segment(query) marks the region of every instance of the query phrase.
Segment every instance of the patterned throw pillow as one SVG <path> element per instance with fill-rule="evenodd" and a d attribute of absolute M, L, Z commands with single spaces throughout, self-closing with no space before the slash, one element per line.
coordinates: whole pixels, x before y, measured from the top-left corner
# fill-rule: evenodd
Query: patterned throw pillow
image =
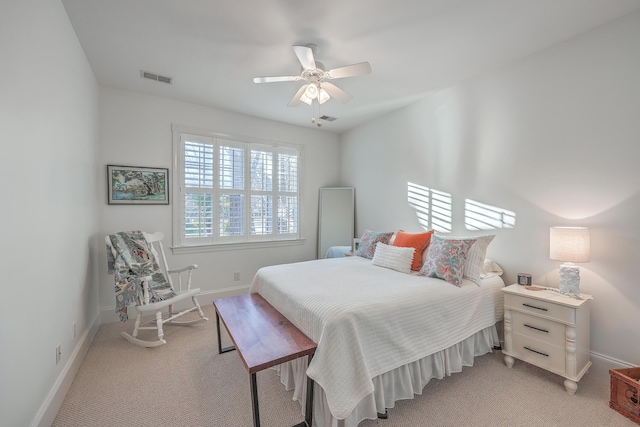
<path fill-rule="evenodd" d="M 388 244 L 394 232 L 376 232 L 368 230 L 364 230 L 362 237 L 361 235 L 359 246 L 356 255 L 360 256 L 365 258 L 372 259 L 375 253 L 376 248 L 376 244 L 379 242 L 386 244 Z"/>
<path fill-rule="evenodd" d="M 486 255 L 487 249 L 489 245 L 496 235 L 484 235 L 482 236 L 453 237 L 449 236 L 439 236 L 442 238 L 448 240 L 462 240 L 468 242 L 475 241 L 469 249 L 465 258 L 463 277 L 468 279 L 480 286 L 482 269 Z"/>
<path fill-rule="evenodd" d="M 376 248 L 372 263 L 374 265 L 392 269 L 399 272 L 409 274 L 411 271 L 411 267 L 414 256 L 415 248 L 411 247 L 401 247 L 393 246 L 378 242 Z"/>
<path fill-rule="evenodd" d="M 432 236 L 425 263 L 419 273 L 429 277 L 434 277 L 442 279 L 460 288 L 463 277 L 465 258 L 470 248 L 476 241 L 472 239 L 445 239 L 439 236 Z"/>

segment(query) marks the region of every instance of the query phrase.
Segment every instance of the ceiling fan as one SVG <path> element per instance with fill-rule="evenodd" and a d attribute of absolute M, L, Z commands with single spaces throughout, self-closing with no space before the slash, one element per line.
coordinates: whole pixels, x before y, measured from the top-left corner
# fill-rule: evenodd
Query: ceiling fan
<path fill-rule="evenodd" d="M 318 49 L 317 45 L 311 44 L 305 46 L 297 45 L 292 47 L 302 67 L 301 75 L 270 77 L 257 77 L 253 78 L 254 83 L 265 83 L 295 81 L 304 80 L 305 84 L 298 90 L 288 104 L 291 108 L 297 106 L 302 102 L 311 105 L 315 99 L 318 104 L 323 104 L 333 97 L 341 103 L 349 102 L 353 97 L 327 80 L 363 75 L 372 73 L 370 63 L 365 62 L 349 65 L 327 70 L 321 62 L 315 60 L 314 56 Z M 316 122 L 314 117 L 311 122 Z M 321 126 L 320 121 L 317 126 Z"/>

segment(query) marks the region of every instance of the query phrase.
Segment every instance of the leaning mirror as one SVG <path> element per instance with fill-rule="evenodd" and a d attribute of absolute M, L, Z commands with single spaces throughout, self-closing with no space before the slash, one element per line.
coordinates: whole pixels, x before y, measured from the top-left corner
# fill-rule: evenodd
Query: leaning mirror
<path fill-rule="evenodd" d="M 327 187 L 320 189 L 319 198 L 318 250 L 318 258 L 341 256 L 352 250 L 354 231 L 354 187 Z"/>

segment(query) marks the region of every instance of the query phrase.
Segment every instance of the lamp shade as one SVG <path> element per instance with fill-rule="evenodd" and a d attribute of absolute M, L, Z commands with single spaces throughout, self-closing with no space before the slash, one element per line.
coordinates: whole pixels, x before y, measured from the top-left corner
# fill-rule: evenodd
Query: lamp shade
<path fill-rule="evenodd" d="M 330 98 L 329 94 L 328 94 L 324 88 L 320 88 L 318 95 L 318 101 L 321 105 L 322 104 L 328 101 Z"/>
<path fill-rule="evenodd" d="M 550 227 L 550 259 L 568 262 L 585 263 L 590 261 L 590 237 L 588 228 L 584 227 Z"/>
<path fill-rule="evenodd" d="M 305 96 L 309 98 L 310 99 L 315 99 L 318 95 L 318 88 L 315 83 L 309 83 L 305 91 Z"/>

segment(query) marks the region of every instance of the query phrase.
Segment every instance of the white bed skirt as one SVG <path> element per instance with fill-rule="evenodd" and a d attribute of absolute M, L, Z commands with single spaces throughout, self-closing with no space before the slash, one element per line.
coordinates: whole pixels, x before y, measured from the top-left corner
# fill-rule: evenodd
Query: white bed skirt
<path fill-rule="evenodd" d="M 362 399 L 348 417 L 342 420 L 334 418 L 329 409 L 324 391 L 319 385 L 315 384 L 313 413 L 317 427 L 356 427 L 363 419 L 376 419 L 378 413 L 385 413 L 387 408 L 393 408 L 396 401 L 403 399 L 411 399 L 417 394 L 421 394 L 423 389 L 432 378 L 441 379 L 454 373 L 461 372 L 464 366 L 473 366 L 474 357 L 491 352 L 493 347 L 501 345 L 495 325 L 484 329 L 464 340 L 446 349 L 373 378 L 374 391 Z M 281 381 L 287 390 L 294 390 L 293 399 L 305 403 L 306 391 L 306 372 L 308 360 L 304 357 L 281 365 L 275 368 L 280 376 Z M 302 411 L 304 416 L 304 404 L 302 404 Z"/>

